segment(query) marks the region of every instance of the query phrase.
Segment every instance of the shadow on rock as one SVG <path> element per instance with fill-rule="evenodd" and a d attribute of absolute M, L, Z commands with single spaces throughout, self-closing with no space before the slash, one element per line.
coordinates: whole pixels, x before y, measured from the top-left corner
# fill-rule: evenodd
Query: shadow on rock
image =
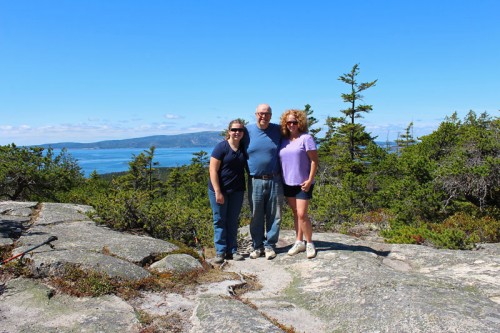
<path fill-rule="evenodd" d="M 373 253 L 379 256 L 387 257 L 390 253 L 390 251 L 378 250 L 368 246 L 360 245 L 349 245 L 335 242 L 319 241 L 314 241 L 315 246 L 318 253 L 324 251 L 341 251 L 360 252 L 360 251 Z M 290 246 L 286 248 L 286 252 L 287 250 L 292 247 Z"/>

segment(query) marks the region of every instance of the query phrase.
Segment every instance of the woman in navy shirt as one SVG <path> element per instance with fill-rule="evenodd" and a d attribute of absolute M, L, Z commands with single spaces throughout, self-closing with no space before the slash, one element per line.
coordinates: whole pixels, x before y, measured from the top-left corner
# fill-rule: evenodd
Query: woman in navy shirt
<path fill-rule="evenodd" d="M 238 119 L 230 122 L 228 127 L 226 139 L 215 146 L 211 155 L 209 169 L 210 177 L 208 187 L 208 193 L 213 214 L 214 230 L 214 241 L 216 253 L 215 263 L 222 263 L 224 259 L 243 260 L 243 257 L 237 253 L 237 237 L 239 222 L 239 216 L 243 202 L 245 187 L 245 182 L 244 173 L 247 161 L 247 155 L 244 151 L 240 142 L 244 135 L 244 123 Z"/>

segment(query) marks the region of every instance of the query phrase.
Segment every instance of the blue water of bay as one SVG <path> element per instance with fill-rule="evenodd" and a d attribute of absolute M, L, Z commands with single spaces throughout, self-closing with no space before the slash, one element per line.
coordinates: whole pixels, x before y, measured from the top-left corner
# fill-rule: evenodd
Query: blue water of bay
<path fill-rule="evenodd" d="M 125 171 L 129 169 L 129 163 L 135 157 L 146 150 L 142 148 L 126 148 L 122 149 L 67 149 L 68 153 L 76 159 L 86 178 L 95 170 L 100 174 Z M 194 154 L 203 150 L 210 156 L 212 149 L 207 147 L 196 148 L 158 148 L 155 150 L 153 162 L 159 164 L 155 167 L 175 167 L 190 164 Z M 53 149 L 56 154 L 60 153 L 60 149 Z"/>

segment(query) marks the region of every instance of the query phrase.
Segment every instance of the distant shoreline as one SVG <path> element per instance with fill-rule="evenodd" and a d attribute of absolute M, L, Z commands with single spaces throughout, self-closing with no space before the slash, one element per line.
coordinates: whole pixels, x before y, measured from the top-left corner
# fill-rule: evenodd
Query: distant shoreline
<path fill-rule="evenodd" d="M 129 164 L 134 157 L 148 150 L 150 148 L 104 148 L 100 149 L 74 148 L 66 148 L 68 154 L 74 158 L 84 174 L 87 178 L 94 170 L 100 175 L 118 172 L 125 172 L 130 168 Z M 159 148 L 155 149 L 153 160 L 155 164 L 155 168 L 172 167 L 176 167 L 190 164 L 195 153 L 205 151 L 208 155 L 212 151 L 213 147 L 197 147 L 179 148 Z M 64 148 L 53 148 L 56 154 Z"/>
<path fill-rule="evenodd" d="M 90 150 L 107 149 L 148 149 L 153 146 L 156 148 L 184 148 L 207 147 L 212 147 L 223 139 L 221 132 L 213 131 L 190 133 L 174 135 L 159 135 L 136 138 L 117 140 L 109 140 L 87 143 L 69 142 L 49 143 L 38 145 L 31 145 L 31 147 L 38 147 L 60 149 L 86 149 Z"/>

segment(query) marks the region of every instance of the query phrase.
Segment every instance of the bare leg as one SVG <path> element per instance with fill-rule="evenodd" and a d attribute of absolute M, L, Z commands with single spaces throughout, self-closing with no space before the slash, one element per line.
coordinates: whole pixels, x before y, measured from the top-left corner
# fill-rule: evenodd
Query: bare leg
<path fill-rule="evenodd" d="M 294 226 L 296 233 L 296 241 L 302 241 L 303 239 L 303 233 L 300 227 L 300 221 L 298 217 L 297 204 L 297 199 L 293 197 L 288 197 L 287 199 L 288 203 L 292 210 L 294 218 Z"/>
<path fill-rule="evenodd" d="M 312 226 L 308 214 L 308 200 L 296 199 L 295 206 L 295 211 L 297 215 L 298 227 L 300 231 L 301 239 L 305 236 L 307 242 L 310 243 L 312 242 Z"/>

